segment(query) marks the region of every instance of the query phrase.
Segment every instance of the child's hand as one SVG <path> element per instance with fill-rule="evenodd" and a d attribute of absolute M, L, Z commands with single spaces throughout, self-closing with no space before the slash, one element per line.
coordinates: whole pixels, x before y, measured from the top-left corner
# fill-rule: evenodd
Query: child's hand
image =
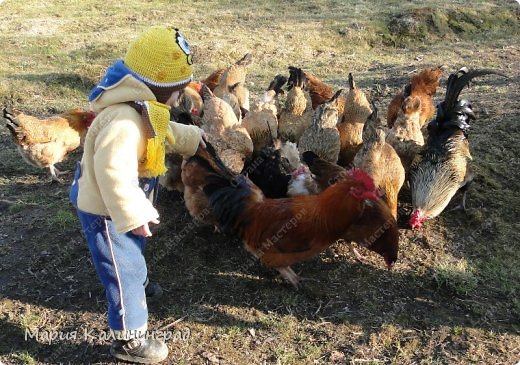
<path fill-rule="evenodd" d="M 196 154 L 198 148 L 206 148 L 207 137 L 204 131 L 196 125 L 186 125 L 175 122 L 170 122 L 169 126 L 176 142 L 171 147 L 172 151 L 186 158 L 188 158 Z"/>
<path fill-rule="evenodd" d="M 151 230 L 150 232 L 149 224 L 158 224 L 160 223 L 159 220 L 155 219 L 139 227 L 132 230 L 132 232 L 134 235 L 146 237 L 151 237 L 152 235 Z"/>

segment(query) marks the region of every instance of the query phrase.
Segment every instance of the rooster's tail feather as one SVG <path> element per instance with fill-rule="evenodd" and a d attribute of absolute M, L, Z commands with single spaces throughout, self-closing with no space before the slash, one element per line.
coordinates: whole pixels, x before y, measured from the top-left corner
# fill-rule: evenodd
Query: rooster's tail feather
<path fill-rule="evenodd" d="M 475 77 L 491 74 L 499 75 L 507 78 L 509 76 L 497 71 L 488 69 L 476 70 L 469 70 L 465 66 L 458 71 L 450 75 L 448 79 L 446 93 L 444 101 L 438 104 L 437 109 L 437 115 L 434 121 L 430 123 L 429 128 L 430 132 L 440 131 L 453 125 L 467 133 L 469 126 L 469 120 L 475 118 L 470 103 L 465 100 L 459 100 L 458 98 L 461 92 L 464 88 Z"/>
<path fill-rule="evenodd" d="M 244 176 L 238 175 L 231 179 L 218 175 L 209 175 L 206 180 L 207 183 L 203 190 L 209 200 L 209 205 L 219 224 L 219 226 L 225 233 L 241 235 L 241 224 L 244 218 L 244 213 L 248 199 L 252 193 L 249 183 Z"/>
<path fill-rule="evenodd" d="M 239 233 L 240 217 L 243 217 L 243 212 L 245 208 L 246 198 L 252 193 L 245 177 L 241 175 L 236 176 L 226 167 L 211 144 L 212 143 L 206 142 L 206 148 L 199 147 L 195 155 L 190 158 L 188 162 L 196 161 L 196 163 L 207 171 L 206 185 L 202 188 L 209 201 L 209 206 L 217 220 L 221 229 L 227 233 Z"/>
<path fill-rule="evenodd" d="M 493 70 L 489 69 L 475 70 L 470 70 L 466 67 L 462 67 L 459 71 L 450 75 L 447 82 L 447 86 L 445 99 L 442 104 L 444 113 L 450 114 L 458 102 L 458 98 L 461 92 L 466 85 L 468 85 L 471 80 L 476 77 L 490 74 L 494 74 L 502 76 L 507 78 L 508 76 L 500 72 Z"/>
<path fill-rule="evenodd" d="M 18 140 L 18 133 L 17 133 L 15 128 L 10 124 L 8 124 L 10 123 L 6 124 L 6 126 L 9 130 L 12 135 L 13 138 L 17 140 Z"/>
<path fill-rule="evenodd" d="M 14 116 L 8 111 L 6 107 L 4 107 L 3 110 L 3 117 L 12 123 L 14 123 Z"/>

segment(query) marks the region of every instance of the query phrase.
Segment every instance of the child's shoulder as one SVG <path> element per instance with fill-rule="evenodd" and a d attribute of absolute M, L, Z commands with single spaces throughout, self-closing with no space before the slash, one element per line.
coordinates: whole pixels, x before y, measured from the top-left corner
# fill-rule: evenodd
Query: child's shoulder
<path fill-rule="evenodd" d="M 115 104 L 104 109 L 97 115 L 95 120 L 91 127 L 96 135 L 142 135 L 145 133 L 141 114 L 136 109 L 129 104 L 125 103 L 118 104 Z"/>

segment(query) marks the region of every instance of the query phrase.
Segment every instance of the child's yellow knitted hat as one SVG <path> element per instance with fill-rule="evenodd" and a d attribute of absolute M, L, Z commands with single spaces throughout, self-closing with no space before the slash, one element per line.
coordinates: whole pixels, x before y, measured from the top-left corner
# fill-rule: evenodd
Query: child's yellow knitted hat
<path fill-rule="evenodd" d="M 189 45 L 177 29 L 171 27 L 159 26 L 155 26 L 150 28 L 140 35 L 130 46 L 124 59 L 125 65 L 140 76 L 141 80 L 148 84 L 158 87 L 173 87 L 180 89 L 192 80 L 192 57 Z"/>

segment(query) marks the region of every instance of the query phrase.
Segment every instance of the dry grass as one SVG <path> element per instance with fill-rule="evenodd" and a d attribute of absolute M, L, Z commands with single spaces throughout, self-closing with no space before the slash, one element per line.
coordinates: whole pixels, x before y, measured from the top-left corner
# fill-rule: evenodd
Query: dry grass
<path fill-rule="evenodd" d="M 150 326 L 155 329 L 181 319 L 173 328 L 191 333 L 189 341 L 169 341 L 171 364 L 513 364 L 520 360 L 520 291 L 519 158 L 519 6 L 515 1 L 383 1 L 266 1 L 257 4 L 233 1 L 130 1 L 112 4 L 98 1 L 7 1 L 0 3 L 0 43 L 4 49 L 0 58 L 0 100 L 27 112 L 46 115 L 75 106 L 87 106 L 86 95 L 113 60 L 123 56 L 129 41 L 151 24 L 172 24 L 180 28 L 194 49 L 196 78 L 203 78 L 216 68 L 228 65 L 249 50 L 255 58 L 248 77 L 253 95 L 258 95 L 276 73 L 285 73 L 288 65 L 302 66 L 335 86 L 346 86 L 348 72 L 352 72 L 360 85 L 386 109 L 390 98 L 408 80 L 410 73 L 431 66 L 497 68 L 511 75 L 510 81 L 489 78 L 476 81 L 463 95 L 472 101 L 478 116 L 470 135 L 477 178 L 468 195 L 469 213 L 446 212 L 417 232 L 401 230 L 401 259 L 393 272 L 385 271 L 380 259 L 368 253 L 365 265 L 356 262 L 343 244 L 336 244 L 313 261 L 297 265 L 296 269 L 321 281 L 311 292 L 297 292 L 251 260 L 236 241 L 198 225 L 183 231 L 191 222 L 178 195 L 163 192 L 159 200 L 162 222 L 150 243 L 148 253 L 151 272 L 167 292 L 162 302 L 150 304 Z M 1 205 L 2 225 L 0 229 L 0 363 L 111 363 L 106 341 L 63 340 L 50 343 L 24 338 L 25 329 L 104 331 L 106 326 L 104 296 L 95 274 L 74 213 L 67 201 L 67 187 L 50 184 L 48 175 L 24 164 L 15 151 L 4 128 L 0 132 L 0 198 L 15 202 L 5 210 Z M 64 164 L 70 169 L 80 156 L 79 151 Z M 401 211 L 403 218 L 410 208 L 405 198 Z"/>

